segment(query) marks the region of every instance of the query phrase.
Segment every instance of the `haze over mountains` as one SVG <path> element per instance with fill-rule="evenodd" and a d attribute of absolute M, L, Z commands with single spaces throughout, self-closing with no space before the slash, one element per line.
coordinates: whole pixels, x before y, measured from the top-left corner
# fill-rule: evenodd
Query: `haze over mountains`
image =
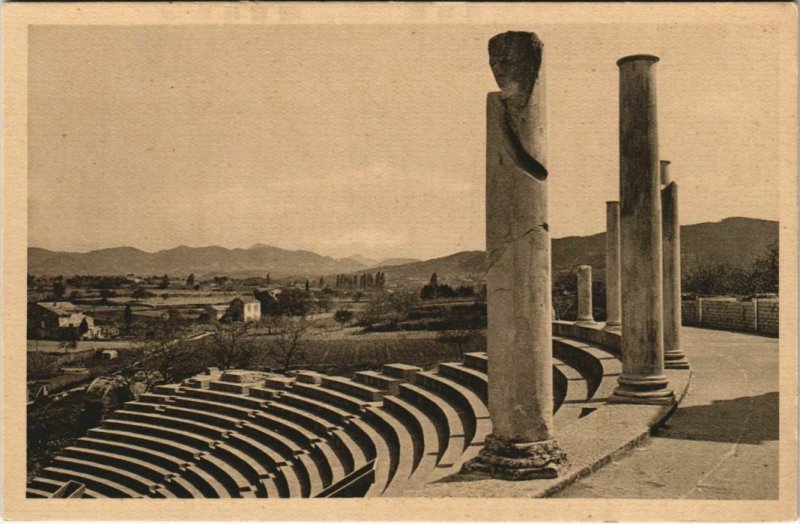
<path fill-rule="evenodd" d="M 192 272 L 199 276 L 227 275 L 232 276 L 263 276 L 269 273 L 273 278 L 317 276 L 370 271 L 384 271 L 389 282 L 420 281 L 429 278 L 434 271 L 449 282 L 482 280 L 485 272 L 485 256 L 483 251 L 466 251 L 431 260 L 397 259 L 373 260 L 358 255 L 339 259 L 303 250 L 288 250 L 256 243 L 248 249 L 229 249 L 215 246 L 195 248 L 183 246 L 151 253 L 128 247 L 111 248 L 82 253 L 57 252 L 34 247 L 28 248 L 28 273 L 43 275 L 71 275 L 75 274 L 112 275 L 132 274 L 141 275 L 187 275 Z M 778 241 L 778 222 L 738 217 L 732 217 L 721 221 L 681 226 L 683 271 L 687 271 L 698 265 L 724 263 L 734 266 L 749 265 L 764 254 L 769 246 Z M 552 256 L 554 272 L 567 271 L 580 264 L 591 264 L 596 274 L 605 268 L 605 233 L 595 235 L 554 239 Z"/>

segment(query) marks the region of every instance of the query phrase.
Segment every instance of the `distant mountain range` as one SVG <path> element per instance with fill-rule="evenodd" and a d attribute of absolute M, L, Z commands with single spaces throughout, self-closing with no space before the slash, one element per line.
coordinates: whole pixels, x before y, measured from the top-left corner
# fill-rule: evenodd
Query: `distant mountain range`
<path fill-rule="evenodd" d="M 229 249 L 217 246 L 195 248 L 183 246 L 151 253 L 130 247 L 109 248 L 82 253 L 60 252 L 37 248 L 28 248 L 28 273 L 40 275 L 118 275 L 133 274 L 141 276 L 166 274 L 183 276 L 193 273 L 198 276 L 264 276 L 268 273 L 274 278 L 297 276 L 309 277 L 354 272 L 378 266 L 389 267 L 394 264 L 417 263 L 418 259 L 395 259 L 373 260 L 358 256 L 337 259 L 302 250 L 287 250 L 262 244 L 256 244 L 248 249 Z"/>
<path fill-rule="evenodd" d="M 681 254 L 682 270 L 687 271 L 704 264 L 727 264 L 731 266 L 749 266 L 757 259 L 765 255 L 769 246 L 778 241 L 778 222 L 740 217 L 731 217 L 718 222 L 711 222 L 681 226 Z M 437 272 L 438 280 L 453 284 L 479 282 L 485 279 L 485 253 L 481 251 L 464 251 L 440 258 L 389 267 L 378 267 L 372 271 L 384 271 L 388 282 L 427 282 L 433 272 Z M 554 274 L 569 271 L 582 264 L 592 265 L 594 275 L 602 275 L 605 270 L 605 232 L 593 235 L 565 237 L 552 240 L 552 261 Z"/>
<path fill-rule="evenodd" d="M 257 243 L 248 249 L 228 249 L 216 246 L 197 248 L 183 246 L 151 253 L 128 247 L 111 248 L 82 253 L 57 252 L 39 248 L 28 248 L 28 273 L 40 275 L 72 275 L 76 274 L 119 275 L 132 273 L 138 275 L 186 275 L 193 273 L 198 276 L 263 276 L 269 273 L 273 278 L 326 276 L 338 274 L 383 271 L 389 283 L 417 283 L 427 281 L 434 271 L 442 282 L 481 282 L 485 277 L 485 255 L 483 251 L 466 251 L 439 258 L 423 261 L 402 258 L 374 260 L 357 255 L 338 259 L 302 250 L 292 251 Z M 778 222 L 738 217 L 732 217 L 721 221 L 681 226 L 683 271 L 687 271 L 701 264 L 725 263 L 734 266 L 748 265 L 766 253 L 768 246 L 778 241 Z M 552 255 L 554 273 L 568 271 L 580 264 L 590 264 L 598 275 L 605 268 L 605 233 L 595 235 L 554 239 Z"/>

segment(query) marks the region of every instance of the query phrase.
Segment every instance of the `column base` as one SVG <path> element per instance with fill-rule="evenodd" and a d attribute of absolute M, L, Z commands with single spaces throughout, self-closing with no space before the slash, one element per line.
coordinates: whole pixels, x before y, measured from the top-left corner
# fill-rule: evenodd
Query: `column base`
<path fill-rule="evenodd" d="M 604 327 L 603 329 L 606 331 L 615 332 L 621 332 L 622 326 L 621 322 L 607 322 Z"/>
<path fill-rule="evenodd" d="M 461 472 L 468 474 L 482 474 L 505 480 L 524 480 L 556 478 L 569 468 L 566 454 L 561 450 L 556 439 L 532 442 L 514 442 L 490 435 L 486 439 L 484 447 L 480 452 L 478 456 L 467 462 L 462 467 Z"/>
<path fill-rule="evenodd" d="M 673 391 L 667 387 L 668 381 L 666 375 L 626 375 L 624 374 L 617 379 L 619 384 L 612 395 L 606 401 L 610 403 L 623 403 L 644 404 L 669 405 L 675 402 Z"/>
<path fill-rule="evenodd" d="M 594 319 L 590 318 L 588 319 L 578 319 L 575 323 L 577 324 L 575 325 L 586 326 L 593 326 L 597 324 L 597 323 Z"/>
<path fill-rule="evenodd" d="M 665 352 L 664 357 L 664 367 L 667 369 L 690 369 L 689 361 L 683 351 L 679 351 L 669 352 Z"/>

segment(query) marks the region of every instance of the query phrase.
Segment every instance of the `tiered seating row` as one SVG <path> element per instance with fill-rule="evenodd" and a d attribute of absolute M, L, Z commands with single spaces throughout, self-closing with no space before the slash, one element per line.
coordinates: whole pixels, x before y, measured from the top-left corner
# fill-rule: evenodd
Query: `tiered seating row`
<path fill-rule="evenodd" d="M 68 479 L 84 484 L 86 497 L 206 497 L 311 497 L 364 490 L 364 478 L 373 482 L 362 496 L 401 495 L 404 489 L 435 480 L 455 472 L 480 450 L 492 428 L 488 410 L 488 360 L 485 353 L 466 353 L 462 362 L 441 363 L 435 371 L 402 364 L 388 364 L 379 371 L 357 371 L 352 379 L 302 372 L 290 377 L 243 371 L 212 371 L 177 385 L 161 386 L 131 402 L 60 455 L 28 487 L 29 497 L 49 497 Z M 613 355 L 590 345 L 554 337 L 554 395 L 557 425 L 582 416 L 599 395 L 607 395 L 621 364 Z"/>

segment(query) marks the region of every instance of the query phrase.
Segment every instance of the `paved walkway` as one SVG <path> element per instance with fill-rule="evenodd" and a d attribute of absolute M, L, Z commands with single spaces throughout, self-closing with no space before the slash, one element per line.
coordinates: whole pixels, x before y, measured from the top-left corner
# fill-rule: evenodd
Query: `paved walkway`
<path fill-rule="evenodd" d="M 556 497 L 591 498 L 739 499 L 777 499 L 778 492 L 778 339 L 747 334 L 691 328 L 682 329 L 683 345 L 692 366 L 693 376 L 689 392 L 676 413 L 653 438 L 624 458 L 610 464 L 559 493 Z"/>

